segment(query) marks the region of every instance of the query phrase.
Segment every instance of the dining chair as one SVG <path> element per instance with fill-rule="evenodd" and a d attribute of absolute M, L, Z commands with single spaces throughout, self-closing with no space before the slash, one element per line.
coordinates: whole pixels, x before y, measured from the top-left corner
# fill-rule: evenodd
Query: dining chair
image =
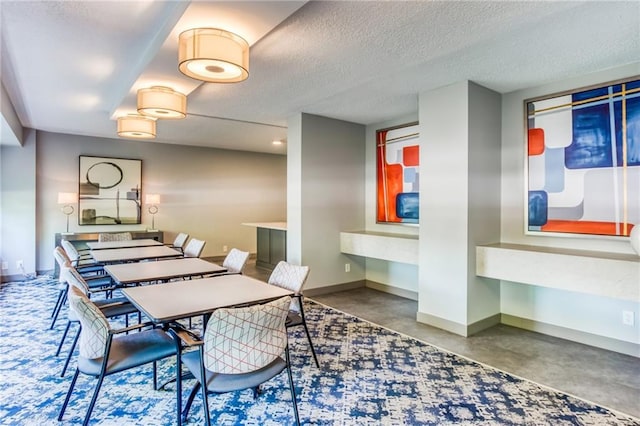
<path fill-rule="evenodd" d="M 283 370 L 287 370 L 296 425 L 300 425 L 295 390 L 291 370 L 287 333 L 285 324 L 291 300 L 289 295 L 265 304 L 234 308 L 222 308 L 212 312 L 202 339 L 177 324 L 169 329 L 169 333 L 173 335 L 177 345 L 178 366 L 184 364 L 197 381 L 189 396 L 182 412 L 182 373 L 180 368 L 176 369 L 176 389 L 178 412 L 178 424 L 186 422 L 190 408 L 199 390 L 201 390 L 206 425 L 210 425 L 210 415 L 208 403 L 208 394 L 220 394 L 253 388 L 254 398 L 260 393 L 259 385 L 279 375 Z M 182 353 L 182 345 L 186 347 L 198 347 L 198 349 Z"/>
<path fill-rule="evenodd" d="M 192 238 L 188 243 L 184 249 L 183 253 L 184 257 L 199 258 L 201 255 L 203 250 L 206 243 L 205 241 L 194 238 Z"/>
<path fill-rule="evenodd" d="M 173 242 L 169 244 L 165 244 L 181 252 L 184 252 L 184 249 L 187 241 L 189 237 L 189 234 L 183 233 L 178 233 Z"/>
<path fill-rule="evenodd" d="M 82 425 L 88 424 L 102 384 L 105 377 L 123 371 L 151 363 L 153 364 L 153 380 L 154 390 L 157 390 L 157 361 L 176 355 L 176 344 L 166 332 L 158 328 L 142 329 L 153 324 L 144 323 L 120 329 L 112 329 L 104 314 L 89 298 L 73 286 L 69 291 L 69 303 L 77 315 L 81 325 L 78 363 L 68 391 L 59 413 L 57 420 L 61 421 L 74 389 L 77 380 L 80 373 L 98 378 L 97 382 Z M 135 333 L 127 333 L 135 330 L 141 330 Z"/>
<path fill-rule="evenodd" d="M 67 255 L 65 251 L 62 247 L 58 246 L 54 248 L 53 254 L 59 270 L 58 283 L 58 296 L 53 310 L 51 315 L 51 319 L 50 329 L 53 329 L 63 305 L 66 303 L 66 299 L 68 286 L 63 273 L 63 269 L 73 265 L 70 258 Z M 110 278 L 103 274 L 97 274 L 103 272 L 102 266 L 98 267 L 75 268 L 86 280 L 90 288 L 98 288 L 112 284 Z"/>
<path fill-rule="evenodd" d="M 227 255 L 224 260 L 222 264 L 227 270 L 224 274 L 242 274 L 247 262 L 249 256 L 249 252 L 242 251 L 236 248 L 232 248 Z"/>
<path fill-rule="evenodd" d="M 280 261 L 273 270 L 268 280 L 268 283 L 274 285 L 293 291 L 294 294 L 286 324 L 288 328 L 299 326 L 303 326 L 305 332 L 307 337 L 316 366 L 319 368 L 319 364 L 311 339 L 306 320 L 304 310 L 302 289 L 307 279 L 309 272 L 309 266 L 304 266 L 294 265 L 285 261 Z"/>
<path fill-rule="evenodd" d="M 92 258 L 90 253 L 84 254 L 81 255 L 74 245 L 69 241 L 65 240 L 61 240 L 61 244 L 67 256 L 70 260 L 73 266 L 83 273 L 93 272 L 102 273 L 103 271 L 103 265 L 98 263 Z"/>
<path fill-rule="evenodd" d="M 137 308 L 125 297 L 113 298 L 93 301 L 108 319 L 123 316 L 125 317 L 125 326 L 129 327 L 129 314 L 138 314 L 138 324 L 141 320 L 141 315 Z M 66 265 L 65 269 L 61 273 L 69 288 L 74 287 L 90 298 L 96 291 L 91 289 L 81 275 L 70 265 Z M 67 323 L 64 331 L 54 356 L 58 356 L 66 339 L 68 333 L 72 324 L 76 324 L 80 325 L 77 316 L 73 310 L 69 308 Z M 61 372 L 61 377 L 64 377 L 67 368 L 76 346 L 81 331 L 79 326 L 70 348 Z M 106 292 L 112 289 L 107 288 L 103 288 L 98 291 Z"/>
<path fill-rule="evenodd" d="M 122 241 L 129 241 L 133 239 L 132 234 L 129 232 L 123 232 L 119 233 L 100 233 L 98 236 L 98 240 L 99 242 Z"/>

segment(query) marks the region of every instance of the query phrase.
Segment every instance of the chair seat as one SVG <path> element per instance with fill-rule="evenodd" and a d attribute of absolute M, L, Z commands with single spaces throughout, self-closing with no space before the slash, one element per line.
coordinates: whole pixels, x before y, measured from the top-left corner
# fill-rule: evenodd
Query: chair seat
<path fill-rule="evenodd" d="M 252 372 L 240 374 L 226 374 L 214 373 L 205 369 L 206 375 L 207 390 L 216 393 L 222 393 L 251 388 L 254 388 L 281 373 L 286 367 L 286 362 L 281 357 L 277 357 L 274 361 L 262 368 Z M 182 354 L 182 361 L 196 378 L 200 376 L 200 351 L 192 351 Z"/>
<path fill-rule="evenodd" d="M 76 268 L 79 272 L 83 274 L 98 273 L 103 273 L 104 271 L 104 266 L 100 264 L 96 264 L 95 262 L 80 262 L 80 263 Z"/>
<path fill-rule="evenodd" d="M 108 375 L 174 355 L 176 354 L 176 344 L 170 336 L 160 329 L 153 329 L 140 332 L 134 332 L 130 334 L 117 337 L 113 339 L 112 343 L 105 375 Z M 96 376 L 100 374 L 102 363 L 102 358 L 92 359 L 88 359 L 81 356 L 78 359 L 78 367 L 81 372 L 89 375 Z"/>
<path fill-rule="evenodd" d="M 108 299 L 95 304 L 102 310 L 105 317 L 110 318 L 128 314 L 137 313 L 139 312 L 138 309 L 125 298 L 116 298 L 114 299 Z"/>
<path fill-rule="evenodd" d="M 110 276 L 103 276 L 105 277 L 93 278 L 85 278 L 85 280 L 87 284 L 90 289 L 98 289 L 102 287 L 112 286 L 112 282 Z"/>

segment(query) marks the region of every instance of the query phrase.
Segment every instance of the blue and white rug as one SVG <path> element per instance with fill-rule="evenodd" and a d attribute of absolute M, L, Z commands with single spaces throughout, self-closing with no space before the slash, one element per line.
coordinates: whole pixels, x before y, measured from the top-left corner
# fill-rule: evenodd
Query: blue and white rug
<path fill-rule="evenodd" d="M 322 368 L 315 368 L 303 331 L 290 331 L 294 379 L 302 424 L 312 425 L 640 425 L 640 420 L 555 391 L 482 365 L 354 317 L 310 301 L 306 307 L 313 340 Z M 54 330 L 49 330 L 49 316 L 57 294 L 56 282 L 44 276 L 30 281 L 0 285 L 0 425 L 28 425 L 81 424 L 95 383 L 94 379 L 81 375 L 62 423 L 56 419 L 75 367 L 73 360 L 65 378 L 59 377 L 70 339 L 59 357 L 53 356 L 67 319 L 64 314 Z M 106 378 L 92 416 L 91 425 L 170 425 L 175 423 L 175 387 L 169 384 L 167 391 L 153 391 L 150 368 L 143 367 Z M 289 425 L 294 423 L 286 372 L 263 386 L 263 393 L 255 401 L 250 390 L 209 398 L 213 425 Z M 189 424 L 203 424 L 202 406 L 198 395 L 190 413 Z M 160 365 L 160 378 L 174 378 L 175 360 L 168 360 Z M 185 398 L 193 381 L 186 381 L 184 388 Z"/>

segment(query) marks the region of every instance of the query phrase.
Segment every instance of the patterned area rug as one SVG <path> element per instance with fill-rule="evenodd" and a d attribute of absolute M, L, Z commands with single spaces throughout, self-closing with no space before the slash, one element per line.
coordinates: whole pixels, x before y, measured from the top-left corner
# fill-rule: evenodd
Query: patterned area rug
<path fill-rule="evenodd" d="M 315 368 L 303 331 L 290 331 L 294 379 L 302 424 L 314 425 L 640 425 L 640 420 L 592 404 L 493 369 L 308 300 L 306 309 L 321 368 Z M 54 354 L 66 322 L 65 314 L 53 330 L 49 330 L 49 316 L 57 294 L 56 282 L 47 277 L 39 277 L 31 281 L 10 283 L 0 286 L 0 425 L 81 424 L 95 383 L 94 379 L 81 375 L 62 423 L 57 422 L 56 417 L 75 367 L 73 360 L 64 379 L 60 374 L 70 339 L 58 358 Z M 167 390 L 153 391 L 151 369 L 143 367 L 106 378 L 92 416 L 92 425 L 170 425 L 175 423 L 175 387 L 168 385 Z M 251 390 L 210 397 L 212 425 L 289 425 L 294 422 L 286 376 L 284 372 L 278 377 L 264 385 L 262 394 L 254 400 Z M 191 411 L 188 424 L 203 424 L 202 406 L 197 396 Z M 175 360 L 166 360 L 159 368 L 160 379 L 174 378 Z M 185 381 L 184 398 L 188 394 L 193 381 Z"/>

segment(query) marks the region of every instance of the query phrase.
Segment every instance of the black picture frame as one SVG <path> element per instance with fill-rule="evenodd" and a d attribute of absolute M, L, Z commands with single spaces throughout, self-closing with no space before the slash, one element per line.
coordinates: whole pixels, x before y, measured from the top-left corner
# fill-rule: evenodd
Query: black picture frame
<path fill-rule="evenodd" d="M 79 186 L 78 225 L 128 225 L 141 224 L 142 160 L 119 158 L 79 155 Z"/>

